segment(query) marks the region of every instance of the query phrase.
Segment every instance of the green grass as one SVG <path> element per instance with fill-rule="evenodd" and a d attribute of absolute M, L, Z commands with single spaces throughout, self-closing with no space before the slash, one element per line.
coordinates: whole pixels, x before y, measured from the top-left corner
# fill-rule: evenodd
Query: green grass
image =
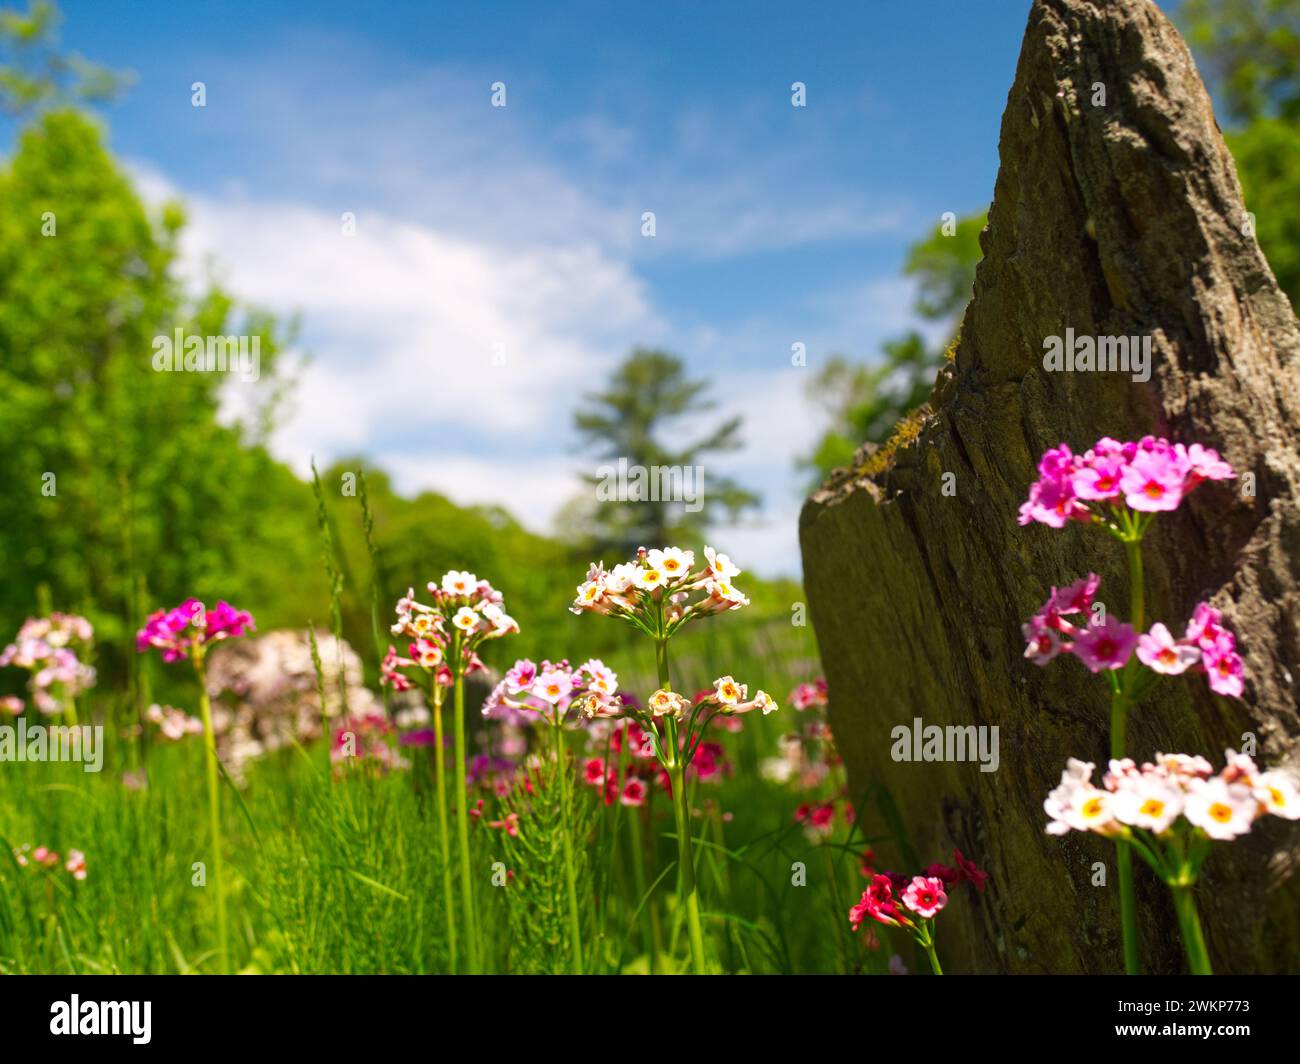
<path fill-rule="evenodd" d="M 117 722 L 107 733 L 104 771 L 85 774 L 77 764 L 0 764 L 0 972 L 77 972 L 186 973 L 212 971 L 217 961 L 213 885 L 195 885 L 196 863 L 210 864 L 201 741 L 147 742 Z M 405 750 L 411 769 L 384 773 L 358 762 L 326 773 L 324 750 L 281 749 L 252 766 L 242 791 L 222 780 L 222 818 L 233 970 L 269 973 L 435 973 L 449 970 L 430 751 Z M 691 800 L 709 965 L 715 971 L 750 973 L 851 971 L 883 967 L 889 948 L 871 953 L 848 934 L 846 912 L 862 889 L 855 858 L 863 845 L 814 846 L 791 821 L 802 795 L 761 779 L 757 767 L 800 717 L 787 706 L 772 717 L 748 716 L 742 733 L 721 735 L 733 772 L 719 784 L 696 784 Z M 647 892 L 637 890 L 629 807 L 604 805 L 578 777 L 572 823 L 577 842 L 586 972 L 684 971 L 688 964 L 686 935 L 674 899 L 676 845 L 670 802 L 658 791 L 642 826 Z M 484 964 L 493 972 L 549 972 L 568 968 L 556 805 L 549 788 L 497 798 L 483 790 L 484 815 L 471 824 Z M 674 642 L 674 668 L 683 690 L 698 690 L 720 672 L 783 695 L 816 669 L 811 634 L 779 616 L 708 621 Z M 24 843 L 86 853 L 87 879 L 19 866 L 7 854 Z M 651 689 L 654 661 L 630 648 L 625 660 L 613 661 L 623 688 L 644 696 Z M 82 702 L 98 722 L 127 702 L 98 689 Z M 524 826 L 519 840 L 484 826 L 513 809 Z M 581 772 L 582 735 L 569 734 L 570 771 Z M 147 768 L 147 787 L 124 786 L 123 772 Z M 554 780 L 554 760 L 542 761 L 541 771 Z M 792 883 L 801 862 L 807 886 Z"/>

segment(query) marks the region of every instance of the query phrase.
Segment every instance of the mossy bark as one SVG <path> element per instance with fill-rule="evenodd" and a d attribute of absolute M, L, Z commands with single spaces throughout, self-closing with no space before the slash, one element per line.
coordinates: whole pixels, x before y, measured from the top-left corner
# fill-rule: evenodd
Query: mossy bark
<path fill-rule="evenodd" d="M 1000 131 L 1000 168 L 979 268 L 954 359 L 941 372 L 919 431 L 882 464 L 863 451 L 857 470 L 835 475 L 807 501 L 800 521 L 806 586 L 830 689 L 830 715 L 856 796 L 887 787 L 922 863 L 949 859 L 954 844 L 991 871 L 989 892 L 962 898 L 944 914 L 944 969 L 956 972 L 1121 972 L 1114 848 L 1100 837 L 1047 837 L 1042 803 L 1070 755 L 1106 764 L 1108 687 L 1071 659 L 1040 669 L 1024 660 L 1020 626 L 1050 592 L 1091 570 L 1102 574 L 1101 601 L 1123 618 L 1130 600 L 1124 554 L 1108 536 L 1083 528 L 1017 527 L 1016 517 L 1041 451 L 1062 441 L 1081 451 L 1102 435 L 1133 438 L 1149 432 L 1217 447 L 1244 477 L 1202 487 L 1175 513 L 1162 516 L 1147 540 L 1147 616 L 1177 630 L 1202 598 L 1222 608 L 1244 656 L 1248 686 L 1241 702 L 1215 697 L 1197 675 L 1167 680 L 1128 716 L 1128 753 L 1140 761 L 1161 750 L 1200 753 L 1221 765 L 1223 750 L 1254 734 L 1261 764 L 1300 770 L 1300 636 L 1300 331 L 1251 232 L 1235 171 L 1190 54 L 1170 23 L 1149 0 L 1036 0 Z M 1196 892 L 1210 956 L 1220 972 L 1300 972 L 1300 825 L 1269 818 L 1246 839 L 1217 845 Z M 968 763 L 902 763 L 891 760 L 891 729 L 918 716 L 927 724 L 999 726 L 1001 762 L 995 773 Z M 1045 337 L 1076 335 L 1152 337 L 1151 379 L 1143 384 L 1120 372 L 1048 372 L 1042 367 Z M 1137 888 L 1146 971 L 1185 971 L 1177 920 L 1165 888 L 1139 868 Z M 868 835 L 885 828 L 876 803 L 867 802 Z M 881 862 L 903 864 L 897 848 L 880 846 Z M 1096 863 L 1105 864 L 1107 886 L 1093 886 Z"/>

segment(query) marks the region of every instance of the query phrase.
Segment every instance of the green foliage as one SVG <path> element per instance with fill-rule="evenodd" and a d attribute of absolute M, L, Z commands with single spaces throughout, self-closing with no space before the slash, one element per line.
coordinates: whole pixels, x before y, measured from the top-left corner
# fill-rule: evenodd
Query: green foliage
<path fill-rule="evenodd" d="M 823 407 L 830 425 L 811 453 L 799 460 L 799 466 L 813 471 L 813 483 L 821 482 L 833 469 L 851 467 L 856 449 L 864 442 L 885 443 L 901 420 L 927 401 L 937 373 L 954 341 L 932 349 L 919 332 L 913 331 L 883 344 L 883 358 L 873 363 L 857 363 L 838 355 L 831 356 L 810 382 L 807 393 Z M 978 239 L 988 220 L 983 212 L 957 220 L 950 233 L 941 225 L 909 249 L 903 272 L 917 280 L 918 290 L 914 311 L 926 320 L 947 323 L 953 330 L 969 299 L 976 266 L 983 254 Z"/>
<path fill-rule="evenodd" d="M 593 869 L 587 842 L 594 829 L 594 799 L 591 789 L 574 785 L 572 818 L 566 821 L 559 783 L 557 761 L 549 757 L 532 773 L 530 787 L 517 782 L 501 805 L 501 817 L 517 816 L 517 835 L 500 831 L 502 859 L 510 875 L 505 887 L 504 910 L 509 929 L 506 969 L 517 974 L 564 974 L 573 970 L 567 930 L 568 908 L 561 833 L 568 829 L 575 841 L 575 869 L 579 898 L 588 899 L 593 895 Z M 589 928 L 584 928 L 583 941 L 591 947 Z M 574 774 L 573 762 L 566 762 L 563 771 Z"/>
<path fill-rule="evenodd" d="M 238 317 L 231 299 L 215 287 L 193 302 L 185 300 L 171 273 L 181 221 L 177 209 L 151 218 L 106 150 L 100 129 L 80 114 L 54 110 L 24 130 L 13 158 L 0 169 L 0 395 L 0 446 L 6 455 L 0 488 L 11 504 L 0 530 L 0 624 L 11 632 L 35 607 L 37 586 L 47 584 L 58 608 L 81 610 L 95 622 L 101 644 L 118 647 L 140 621 L 139 609 L 191 595 L 232 599 L 253 609 L 263 627 L 302 622 L 304 604 L 320 597 L 297 583 L 312 553 L 309 491 L 253 441 L 245 425 L 219 418 L 224 382 L 219 374 L 154 372 L 153 339 L 181 327 L 193 336 L 243 332 L 260 337 L 263 381 L 274 374 L 279 339 L 265 315 Z M 110 649 L 102 664 L 109 680 L 125 671 L 122 656 Z M 131 570 L 146 572 L 144 604 Z"/>
<path fill-rule="evenodd" d="M 1279 117 L 1291 123 L 1300 122 L 1300 7 L 1292 0 L 1184 0 L 1177 13 L 1189 44 L 1200 59 L 1208 81 L 1218 84 L 1232 119 L 1247 123 L 1266 117 Z"/>
<path fill-rule="evenodd" d="M 1280 284 L 1295 308 L 1300 306 L 1300 8 L 1294 0 L 1186 0 L 1177 16 L 1212 88 L 1216 91 L 1234 125 L 1225 136 L 1235 159 L 1247 210 L 1255 216 L 1256 236 Z"/>
<path fill-rule="evenodd" d="M 671 467 L 681 470 L 703 465 L 710 454 L 734 451 L 740 446 L 741 417 L 719 420 L 711 413 L 717 404 L 706 397 L 708 381 L 687 378 L 682 361 L 667 352 L 636 348 L 618 368 L 603 391 L 589 393 L 574 419 L 580 437 L 598 461 L 614 464 L 624 458 L 630 467 Z M 724 513 L 732 518 L 758 504 L 758 498 L 731 479 L 706 471 L 706 486 L 697 511 L 691 513 L 683 502 L 633 499 L 612 504 L 592 501 L 579 509 L 588 531 L 593 548 L 613 550 L 622 560 L 642 545 L 653 547 L 698 539 L 704 529 Z M 604 479 L 598 474 L 588 478 L 594 489 Z"/>
<path fill-rule="evenodd" d="M 1282 289 L 1286 292 L 1295 308 L 1300 308 L 1300 122 L 1261 118 L 1240 132 L 1227 134 L 1227 142 L 1236 160 L 1246 206 L 1255 218 L 1256 236 Z"/>
<path fill-rule="evenodd" d="M 113 101 L 131 83 L 132 75 L 110 71 L 76 54 L 61 54 L 56 50 L 60 17 L 57 5 L 47 0 L 31 0 L 26 13 L 13 9 L 0 9 L 0 109 L 10 114 L 20 114 L 48 107 L 57 107 L 80 103 L 101 103 Z"/>

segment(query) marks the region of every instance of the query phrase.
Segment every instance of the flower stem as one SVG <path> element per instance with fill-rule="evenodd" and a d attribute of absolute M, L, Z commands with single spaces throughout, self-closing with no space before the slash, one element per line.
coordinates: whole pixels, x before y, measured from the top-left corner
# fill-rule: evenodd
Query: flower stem
<path fill-rule="evenodd" d="M 1190 884 L 1171 884 L 1170 888 L 1185 948 L 1188 957 L 1190 972 L 1194 975 L 1209 975 L 1213 974 Z"/>
<path fill-rule="evenodd" d="M 435 680 L 433 692 L 433 711 L 435 738 L 434 758 L 440 852 L 442 861 L 443 905 L 447 929 L 450 969 L 454 975 L 458 964 L 457 938 L 453 906 L 453 894 L 450 843 L 447 814 L 446 779 L 443 708 L 445 689 L 437 685 Z"/>
<path fill-rule="evenodd" d="M 457 827 L 462 904 L 468 966 L 470 974 L 479 974 L 479 947 L 473 895 L 469 842 L 468 790 L 466 776 L 466 730 L 464 708 L 464 675 L 458 671 L 454 677 L 453 696 L 453 720 Z"/>
<path fill-rule="evenodd" d="M 1117 844 L 1116 862 L 1119 883 L 1122 942 L 1126 975 L 1141 974 L 1136 921 L 1136 907 L 1133 877 L 1132 850 L 1122 842 Z M 1125 758 L 1127 713 L 1129 706 L 1129 692 L 1134 681 L 1135 659 L 1127 664 L 1112 696 L 1110 750 L 1112 759 Z M 1140 537 L 1135 530 L 1124 541 L 1130 576 L 1130 623 L 1140 632 L 1144 624 L 1144 576 Z"/>
<path fill-rule="evenodd" d="M 943 973 L 932 939 L 924 944 L 925 951 L 929 960 L 933 974 L 942 976 Z"/>
<path fill-rule="evenodd" d="M 220 799 L 217 754 L 210 702 L 206 684 L 206 673 L 201 648 L 196 647 L 192 658 L 199 685 L 199 700 L 201 717 L 204 730 L 213 888 L 215 892 L 217 916 L 217 949 L 219 974 L 229 974 L 228 924 L 225 898 L 220 819 Z"/>
<path fill-rule="evenodd" d="M 679 860 L 679 884 L 686 911 L 693 967 L 696 974 L 706 974 L 703 938 L 694 868 L 684 774 L 684 768 L 679 764 L 674 769 L 671 775 Z"/>
<path fill-rule="evenodd" d="M 583 961 L 581 931 L 581 919 L 578 900 L 573 852 L 572 831 L 571 785 L 566 764 L 566 754 L 562 727 L 557 723 L 553 728 L 556 763 L 563 815 L 562 842 L 569 910 L 569 926 L 571 955 L 571 972 L 577 976 L 583 973 Z"/>

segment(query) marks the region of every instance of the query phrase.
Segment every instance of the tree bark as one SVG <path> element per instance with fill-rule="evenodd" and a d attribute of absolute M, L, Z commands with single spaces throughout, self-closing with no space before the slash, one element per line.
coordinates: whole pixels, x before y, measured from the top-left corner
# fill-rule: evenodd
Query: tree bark
<path fill-rule="evenodd" d="M 1200 675 L 1165 679 L 1128 717 L 1128 754 L 1141 762 L 1158 751 L 1200 753 L 1217 765 L 1252 732 L 1261 765 L 1300 771 L 1300 636 L 1300 334 L 1294 314 L 1253 237 L 1233 164 L 1188 50 L 1172 25 L 1149 0 L 1035 0 L 1000 131 L 1000 166 L 980 263 L 953 360 L 942 370 L 919 427 L 881 454 L 862 449 L 854 470 L 838 472 L 807 500 L 800 520 L 808 600 L 829 683 L 831 724 L 872 835 L 885 826 L 876 788 L 888 789 L 918 862 L 949 861 L 955 845 L 992 872 L 987 894 L 962 889 L 943 916 L 944 969 L 957 972 L 1122 972 L 1114 847 L 1097 836 L 1048 837 L 1042 803 L 1070 756 L 1106 764 L 1108 688 L 1073 659 L 1039 668 L 1024 660 L 1020 626 L 1057 587 L 1093 570 L 1103 575 L 1099 599 L 1123 619 L 1130 596 L 1123 551 L 1109 536 L 1086 528 L 1018 527 L 1016 518 L 1042 450 L 1063 441 L 1082 451 L 1103 435 L 1132 439 L 1148 433 L 1216 447 L 1239 473 L 1239 480 L 1202 485 L 1174 514 L 1161 515 L 1146 542 L 1148 624 L 1160 619 L 1178 634 L 1197 600 L 1221 606 L 1246 662 L 1246 694 L 1240 702 L 1213 696 Z M 1216 844 L 1197 891 L 1210 956 L 1220 972 L 1300 972 L 1300 824 L 1267 817 L 1245 839 Z M 926 724 L 999 726 L 1001 766 L 988 774 L 975 763 L 903 763 L 891 759 L 891 730 L 919 716 Z M 1075 335 L 1152 337 L 1151 379 L 1144 384 L 1121 372 L 1048 372 L 1043 365 L 1045 337 Z M 1137 889 L 1146 971 L 1185 971 L 1175 914 L 1164 887 L 1139 866 Z M 913 874 L 905 853 L 880 846 L 881 862 Z M 1106 865 L 1107 885 L 1093 886 L 1096 862 Z"/>

